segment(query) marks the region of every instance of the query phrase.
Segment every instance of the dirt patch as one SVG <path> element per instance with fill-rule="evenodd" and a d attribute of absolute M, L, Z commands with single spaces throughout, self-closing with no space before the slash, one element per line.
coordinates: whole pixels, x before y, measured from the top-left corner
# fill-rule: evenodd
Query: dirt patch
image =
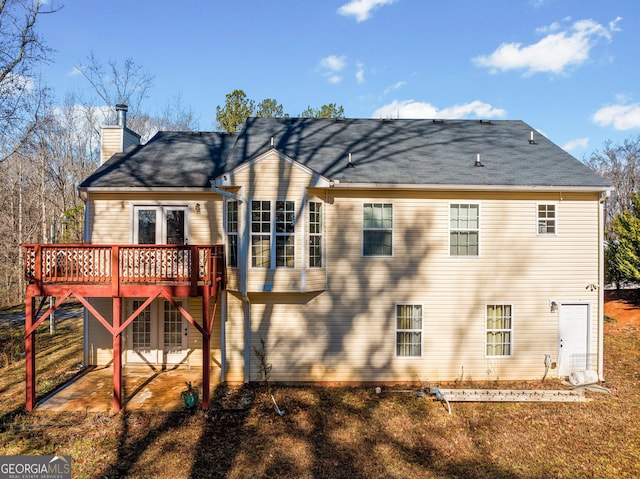
<path fill-rule="evenodd" d="M 623 289 L 615 290 L 605 291 L 605 303 L 604 307 L 605 319 L 604 329 L 606 333 L 616 334 L 640 331 L 640 289 Z"/>

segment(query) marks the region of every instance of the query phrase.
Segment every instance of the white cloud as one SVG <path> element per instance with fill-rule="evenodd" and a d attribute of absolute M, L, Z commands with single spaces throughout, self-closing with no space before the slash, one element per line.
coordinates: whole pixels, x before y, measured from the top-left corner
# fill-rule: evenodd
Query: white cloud
<path fill-rule="evenodd" d="M 570 152 L 574 150 L 583 150 L 587 148 L 589 143 L 589 138 L 577 138 L 566 143 L 562 148 L 566 151 Z"/>
<path fill-rule="evenodd" d="M 334 55 L 330 55 L 320 60 L 320 67 L 327 70 L 334 71 L 340 71 L 345 67 L 346 63 L 346 56 L 341 56 L 339 57 Z"/>
<path fill-rule="evenodd" d="M 356 76 L 356 81 L 360 84 L 364 83 L 365 80 L 364 75 L 364 65 L 361 63 L 357 63 L 357 67 L 358 69 L 355 76 Z"/>
<path fill-rule="evenodd" d="M 382 6 L 394 3 L 397 0 L 352 0 L 345 4 L 338 9 L 337 13 L 344 16 L 354 16 L 357 22 L 361 22 L 370 18 L 372 11 Z"/>
<path fill-rule="evenodd" d="M 341 75 L 337 74 L 344 69 L 346 65 L 346 57 L 344 56 L 330 55 L 320 60 L 319 65 L 320 69 L 323 70 L 323 75 L 328 79 L 329 83 L 336 84 L 341 82 L 343 77 Z"/>
<path fill-rule="evenodd" d="M 545 37 L 536 43 L 524 46 L 520 43 L 505 43 L 501 45 L 490 55 L 482 55 L 471 59 L 477 66 L 489 68 L 492 73 L 511 70 L 524 70 L 527 75 L 544 72 L 559 74 L 565 73 L 569 68 L 579 66 L 587 62 L 592 48 L 601 40 L 610 41 L 612 32 L 618 31 L 616 24 L 622 19 L 618 17 L 615 21 L 609 23 L 608 28 L 592 20 L 578 20 L 565 30 L 559 30 L 560 26 L 556 23 L 537 31 L 548 33 Z"/>
<path fill-rule="evenodd" d="M 384 90 L 384 95 L 386 95 L 392 91 L 396 90 L 401 88 L 407 84 L 408 83 L 404 81 L 400 81 L 398 82 L 392 86 Z"/>
<path fill-rule="evenodd" d="M 25 92 L 32 92 L 36 86 L 33 77 L 12 73 L 8 73 L 0 84 L 0 91 L 6 95 L 19 95 Z"/>
<path fill-rule="evenodd" d="M 640 128 L 640 103 L 635 103 L 633 104 L 619 104 L 606 106 L 600 109 L 592 116 L 592 120 L 597 124 L 601 126 L 607 126 L 612 125 L 617 130 L 628 130 L 638 128 Z"/>
<path fill-rule="evenodd" d="M 495 118 L 506 116 L 506 110 L 492 107 L 491 105 L 477 100 L 469 103 L 459 105 L 455 105 L 441 109 L 427 102 L 419 102 L 412 100 L 401 101 L 395 100 L 394 101 L 375 110 L 372 115 L 372 118 L 430 118 L 457 119 L 470 117 Z"/>

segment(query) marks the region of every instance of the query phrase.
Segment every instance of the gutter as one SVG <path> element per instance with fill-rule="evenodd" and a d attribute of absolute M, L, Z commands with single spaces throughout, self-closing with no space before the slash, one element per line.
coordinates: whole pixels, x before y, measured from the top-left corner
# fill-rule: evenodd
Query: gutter
<path fill-rule="evenodd" d="M 242 236 L 238 253 L 241 273 L 240 277 L 241 287 L 241 295 L 244 311 L 244 327 L 245 331 L 244 338 L 244 383 L 250 382 L 251 323 L 251 304 L 248 295 L 248 257 L 247 257 L 249 238 L 250 212 L 247 198 L 242 195 L 232 193 L 218 187 L 215 180 L 211 180 L 211 191 L 224 197 L 229 198 L 245 205 L 245 214 L 242 223 Z M 224 374 L 226 368 L 226 349 L 225 347 L 226 339 L 223 334 L 221 341 L 222 369 Z M 226 322 L 226 310 L 225 317 L 221 320 Z"/>
<path fill-rule="evenodd" d="M 605 193 L 609 195 L 611 188 L 607 186 L 554 186 L 532 185 L 492 185 L 480 184 L 476 185 L 470 184 L 411 184 L 389 183 L 343 183 L 333 179 L 330 184 L 330 188 L 335 189 L 380 189 L 403 190 L 419 190 L 436 191 L 440 190 L 455 191 L 495 191 L 518 192 L 568 192 Z"/>

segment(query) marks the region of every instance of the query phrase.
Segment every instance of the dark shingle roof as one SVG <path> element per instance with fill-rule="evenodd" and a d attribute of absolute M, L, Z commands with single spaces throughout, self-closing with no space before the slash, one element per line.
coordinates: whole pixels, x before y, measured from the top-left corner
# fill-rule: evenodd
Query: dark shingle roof
<path fill-rule="evenodd" d="M 208 187 L 210 179 L 229 171 L 269 149 L 272 140 L 276 149 L 329 179 L 345 183 L 372 183 L 418 185 L 487 186 L 541 186 L 607 188 L 610 184 L 586 166 L 523 122 L 506 120 L 485 122 L 466 120 L 286 119 L 249 118 L 241 132 L 232 135 L 216 133 L 160 132 L 146 144 L 114 156 L 82 183 L 81 187 Z M 478 153 L 483 167 L 474 166 Z M 533 130 L 535 144 L 529 142 Z M 349 154 L 354 167 L 349 167 Z"/>

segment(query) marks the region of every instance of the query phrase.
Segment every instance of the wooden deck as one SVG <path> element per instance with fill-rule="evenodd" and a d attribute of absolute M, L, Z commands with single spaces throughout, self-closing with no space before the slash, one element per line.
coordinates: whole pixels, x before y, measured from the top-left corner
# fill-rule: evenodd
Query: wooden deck
<path fill-rule="evenodd" d="M 36 374 L 35 355 L 36 328 L 69 297 L 76 298 L 97 319 L 113 338 L 113 396 L 112 409 L 117 412 L 123 407 L 124 395 L 122 369 L 122 333 L 151 302 L 160 297 L 171 303 L 202 336 L 203 363 L 201 368 L 203 409 L 209 408 L 211 373 L 210 355 L 211 335 L 220 291 L 225 288 L 225 258 L 223 245 L 129 245 L 63 244 L 24 244 L 24 269 L 27 282 L 25 312 L 26 408 L 29 412 L 36 406 L 35 378 Z M 193 318 L 175 299 L 180 297 L 202 297 L 202 318 Z M 112 297 L 111 321 L 100 314 L 87 298 Z M 123 317 L 123 298 L 146 298 L 142 305 L 128 317 Z M 39 316 L 47 298 L 56 298 L 53 306 Z M 42 298 L 38 307 L 35 303 L 38 297 Z"/>
<path fill-rule="evenodd" d="M 28 293 L 34 296 L 60 296 L 71 288 L 86 297 L 128 297 L 145 296 L 149 286 L 163 286 L 171 290 L 173 297 L 202 296 L 202 286 L 224 283 L 224 247 L 220 245 L 105 245 L 83 244 L 23 244 L 25 275 Z"/>

